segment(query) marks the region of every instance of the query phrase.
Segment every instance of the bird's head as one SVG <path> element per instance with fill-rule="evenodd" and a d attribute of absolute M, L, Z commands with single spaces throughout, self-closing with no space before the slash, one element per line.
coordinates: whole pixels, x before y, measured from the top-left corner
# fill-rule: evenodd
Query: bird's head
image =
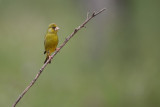
<path fill-rule="evenodd" d="M 56 32 L 60 29 L 59 28 L 55 23 L 51 23 L 48 28 L 48 32 L 51 33 L 58 33 Z"/>

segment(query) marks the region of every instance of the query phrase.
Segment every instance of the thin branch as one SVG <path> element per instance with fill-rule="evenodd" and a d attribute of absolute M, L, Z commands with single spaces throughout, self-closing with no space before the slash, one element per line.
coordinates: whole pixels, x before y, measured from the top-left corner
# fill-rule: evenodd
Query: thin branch
<path fill-rule="evenodd" d="M 88 23 L 91 19 L 99 14 L 105 10 L 107 9 L 105 8 L 101 9 L 99 12 L 95 13 L 97 12 L 93 12 L 93 13 L 89 18 L 88 14 L 89 16 L 89 13 L 87 13 L 87 19 L 78 27 L 71 33 L 72 34 L 68 36 L 65 40 L 62 45 L 60 45 L 59 49 L 54 52 L 51 56 L 41 68 L 35 77 L 31 82 L 26 88 L 20 95 L 17 99 L 12 106 L 13 107 L 15 107 L 26 93 L 27 91 L 28 93 L 28 91 L 34 84 L 41 74 L 42 72 L 48 64 L 54 57 L 65 45 L 76 33 Z"/>

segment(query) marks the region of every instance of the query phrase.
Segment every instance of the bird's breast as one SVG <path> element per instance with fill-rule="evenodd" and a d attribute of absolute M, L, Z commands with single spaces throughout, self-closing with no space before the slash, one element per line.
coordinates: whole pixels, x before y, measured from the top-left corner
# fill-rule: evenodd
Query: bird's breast
<path fill-rule="evenodd" d="M 54 34 L 48 34 L 47 36 L 46 34 L 45 43 L 45 48 L 53 48 L 57 46 L 58 42 L 58 36 Z"/>

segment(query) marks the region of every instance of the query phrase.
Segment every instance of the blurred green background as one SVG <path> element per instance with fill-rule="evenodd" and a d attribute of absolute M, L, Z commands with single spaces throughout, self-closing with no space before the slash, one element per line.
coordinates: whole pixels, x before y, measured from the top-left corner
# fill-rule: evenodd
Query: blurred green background
<path fill-rule="evenodd" d="M 0 81 L 0 107 L 10 107 L 20 94 L 33 79 L 43 64 L 45 58 L 43 45 L 44 39 L 48 25 L 54 22 L 60 27 L 59 33 L 59 46 L 71 32 L 85 20 L 87 12 L 97 11 L 106 6 L 107 10 L 90 21 L 86 26 L 86 27 L 79 31 L 56 56 L 50 65 L 48 65 L 36 83 L 23 98 L 18 104 L 17 107 L 160 107 L 160 47 L 160 21 L 159 6 L 160 2 L 155 0 L 152 1 L 148 0 L 0 0 Z"/>

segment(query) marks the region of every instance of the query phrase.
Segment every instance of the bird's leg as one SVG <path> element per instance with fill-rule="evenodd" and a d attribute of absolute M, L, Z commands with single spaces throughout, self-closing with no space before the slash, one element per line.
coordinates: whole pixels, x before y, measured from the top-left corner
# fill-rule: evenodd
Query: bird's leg
<path fill-rule="evenodd" d="M 51 55 L 49 51 L 48 52 L 49 59 L 51 59 Z"/>
<path fill-rule="evenodd" d="M 52 56 L 49 55 L 48 57 L 50 57 L 47 59 L 51 60 L 49 62 L 50 65 L 52 57 Z"/>

